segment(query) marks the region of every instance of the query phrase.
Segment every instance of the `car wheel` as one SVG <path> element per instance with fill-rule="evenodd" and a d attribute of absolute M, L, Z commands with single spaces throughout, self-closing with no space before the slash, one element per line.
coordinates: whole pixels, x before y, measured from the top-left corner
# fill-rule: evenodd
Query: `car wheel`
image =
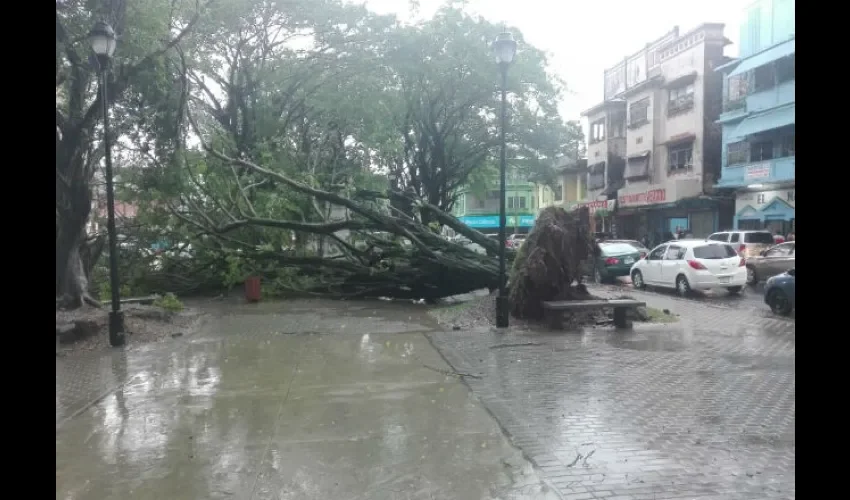
<path fill-rule="evenodd" d="M 785 293 L 780 290 L 772 290 L 768 298 L 768 303 L 772 311 L 777 314 L 784 315 L 788 315 L 792 312 L 792 307 Z"/>
<path fill-rule="evenodd" d="M 739 294 L 742 290 L 743 286 L 731 286 L 733 287 L 728 287 L 727 289 L 730 294 L 735 295 Z"/>
<path fill-rule="evenodd" d="M 690 295 L 691 291 L 691 288 L 687 279 L 685 275 L 679 275 L 676 280 L 676 289 L 679 295 L 684 297 Z"/>
<path fill-rule="evenodd" d="M 641 271 L 637 270 L 632 273 L 632 281 L 634 288 L 639 289 L 645 289 L 646 287 Z"/>
<path fill-rule="evenodd" d="M 756 272 L 754 268 L 750 266 L 746 266 L 747 274 L 747 284 L 751 286 L 755 286 L 758 282 L 758 278 Z"/>

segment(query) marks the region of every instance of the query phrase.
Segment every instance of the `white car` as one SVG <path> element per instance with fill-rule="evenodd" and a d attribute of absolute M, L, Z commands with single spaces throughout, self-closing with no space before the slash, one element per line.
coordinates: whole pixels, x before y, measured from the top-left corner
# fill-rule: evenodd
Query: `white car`
<path fill-rule="evenodd" d="M 686 295 L 692 290 L 704 290 L 712 288 L 726 288 L 731 294 L 738 294 L 747 282 L 747 272 L 744 259 L 738 255 L 737 250 L 729 244 L 703 240 L 679 240 L 664 243 L 656 247 L 646 256 L 633 265 L 630 272 L 632 282 L 635 288 L 642 289 L 648 285 L 676 289 L 680 295 Z"/>

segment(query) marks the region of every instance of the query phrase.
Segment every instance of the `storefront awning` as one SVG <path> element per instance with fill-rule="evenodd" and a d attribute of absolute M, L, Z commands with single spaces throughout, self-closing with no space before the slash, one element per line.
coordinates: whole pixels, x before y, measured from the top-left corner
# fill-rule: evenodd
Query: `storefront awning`
<path fill-rule="evenodd" d="M 783 57 L 789 56 L 795 54 L 795 39 L 791 39 L 744 60 L 729 74 L 729 77 L 745 73 L 770 63 Z"/>
<path fill-rule="evenodd" d="M 795 115 L 796 107 L 794 103 L 780 108 L 775 108 L 766 112 L 750 116 L 744 119 L 736 128 L 733 136 L 739 138 L 743 138 L 754 134 L 787 126 L 795 123 Z"/>

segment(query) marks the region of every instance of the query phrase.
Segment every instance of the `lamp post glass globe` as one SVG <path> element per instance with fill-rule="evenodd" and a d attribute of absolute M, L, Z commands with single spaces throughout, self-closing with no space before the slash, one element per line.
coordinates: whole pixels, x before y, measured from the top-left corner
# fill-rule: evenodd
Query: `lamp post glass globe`
<path fill-rule="evenodd" d="M 505 32 L 498 35 L 492 46 L 494 55 L 498 63 L 504 65 L 511 64 L 516 53 L 517 44 L 510 32 Z"/>
<path fill-rule="evenodd" d="M 88 37 L 94 54 L 100 58 L 111 58 L 116 48 L 116 39 L 114 30 L 108 23 L 102 22 L 97 22 L 89 33 Z"/>

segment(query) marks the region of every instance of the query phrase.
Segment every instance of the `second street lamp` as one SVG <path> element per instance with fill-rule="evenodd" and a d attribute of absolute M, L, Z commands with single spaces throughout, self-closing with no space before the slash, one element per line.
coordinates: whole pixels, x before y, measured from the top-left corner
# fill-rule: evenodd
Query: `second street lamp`
<path fill-rule="evenodd" d="M 506 113 L 507 76 L 508 68 L 515 56 L 517 45 L 510 32 L 505 32 L 500 34 L 494 42 L 492 48 L 501 73 L 501 101 L 500 144 L 501 148 L 500 159 L 500 205 L 499 238 L 500 243 L 499 258 L 499 294 L 496 301 L 496 325 L 499 329 L 509 326 L 509 301 L 506 291 L 506 203 L 506 140 L 505 131 L 507 122 Z"/>
<path fill-rule="evenodd" d="M 107 225 L 109 252 L 109 265 L 111 296 L 111 310 L 109 314 L 109 336 L 110 344 L 114 347 L 123 346 L 125 342 L 123 314 L 121 310 L 120 299 L 120 287 L 118 273 L 118 255 L 115 216 L 113 175 L 109 129 L 107 73 L 116 45 L 116 40 L 114 31 L 110 25 L 104 22 L 97 22 L 88 35 L 97 64 L 101 104 L 103 117 L 105 162 L 105 170 L 107 198 Z"/>

